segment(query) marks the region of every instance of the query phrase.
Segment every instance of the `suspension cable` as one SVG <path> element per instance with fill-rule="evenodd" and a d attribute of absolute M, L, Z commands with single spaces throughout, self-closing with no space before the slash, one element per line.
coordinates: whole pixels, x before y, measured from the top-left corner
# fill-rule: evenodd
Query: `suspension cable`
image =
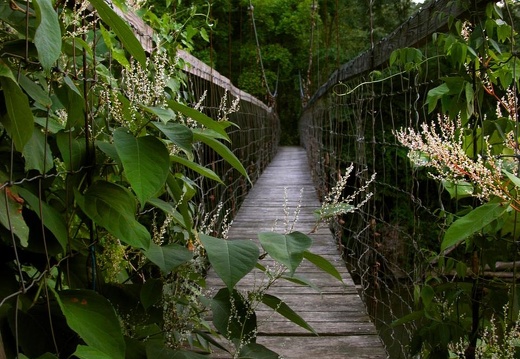
<path fill-rule="evenodd" d="M 278 72 L 275 91 L 273 94 L 271 91 L 267 79 L 265 72 L 265 68 L 264 68 L 262 55 L 257 32 L 255 20 L 254 15 L 254 7 L 251 0 L 249 0 L 249 10 L 251 17 L 255 38 L 256 42 L 257 52 L 262 74 L 262 78 L 267 90 L 269 97 L 269 101 L 274 103 L 277 95 L 278 79 Z"/>

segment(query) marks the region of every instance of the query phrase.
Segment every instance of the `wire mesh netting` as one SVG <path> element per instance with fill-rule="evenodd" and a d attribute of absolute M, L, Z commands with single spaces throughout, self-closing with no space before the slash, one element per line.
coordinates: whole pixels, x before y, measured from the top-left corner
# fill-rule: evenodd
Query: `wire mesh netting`
<path fill-rule="evenodd" d="M 471 24 L 471 31 L 485 23 L 485 2 L 475 2 L 463 9 L 453 2 L 434 1 L 429 3 L 417 14 L 373 49 L 339 68 L 311 99 L 300 120 L 301 143 L 306 148 L 314 180 L 322 199 L 334 188 L 350 163 L 355 169 L 348 180 L 344 195 L 352 194 L 368 182 L 374 172 L 377 178 L 370 185 L 371 198 L 357 213 L 336 216 L 331 226 L 341 246 L 348 266 L 391 358 L 406 358 L 419 353 L 422 343 L 445 343 L 446 356 L 449 341 L 458 336 L 459 330 L 482 334 L 492 304 L 486 295 L 475 295 L 476 282 L 483 283 L 484 291 L 499 287 L 505 292 L 517 290 L 514 284 L 515 273 L 487 273 L 485 281 L 482 254 L 459 253 L 459 257 L 446 252 L 439 254 L 445 231 L 455 218 L 449 213 L 462 213 L 467 206 L 477 206 L 477 202 L 455 201 L 443 183 L 433 179 L 423 167 L 410 161 L 408 151 L 396 139 L 395 133 L 403 127 L 421 131 L 422 124 L 437 120 L 441 106 L 429 105 L 437 90 L 448 76 L 466 77 L 471 88 L 485 76 L 474 64 L 468 63 L 461 70 L 450 63 L 446 48 L 433 41 L 433 33 L 448 33 L 447 23 Z M 495 111 L 494 96 L 491 101 L 479 98 L 465 131 L 483 141 L 477 134 L 484 125 L 482 120 Z M 463 263 L 473 255 L 480 258 L 482 267 L 469 277 L 459 272 L 460 278 L 455 275 L 454 263 Z M 418 314 L 426 305 L 425 287 L 436 293 L 435 301 L 439 300 L 439 313 L 432 311 L 424 317 Z M 460 290 L 459 296 L 450 296 L 442 285 L 450 282 Z M 516 250 L 505 253 L 501 260 L 516 260 Z M 508 60 L 514 69 L 519 60 L 513 55 Z M 513 94 L 517 94 L 517 84 L 512 80 L 510 87 Z M 512 111 L 513 128 L 516 125 L 516 111 Z M 359 203 L 368 195 L 362 192 L 358 197 Z M 466 315 L 465 306 L 472 307 L 472 314 Z M 391 55 L 392 51 L 407 46 L 416 48 L 403 49 Z M 477 159 L 479 151 L 484 155 L 484 145 L 473 156 Z M 507 51 L 514 53 L 514 45 L 508 45 Z M 465 285 L 474 290 L 463 294 Z M 459 314 L 447 320 L 452 310 Z M 438 349 L 431 345 L 430 354 Z M 464 91 L 458 90 L 458 96 L 464 96 Z M 516 148 L 516 138 L 511 148 Z"/>

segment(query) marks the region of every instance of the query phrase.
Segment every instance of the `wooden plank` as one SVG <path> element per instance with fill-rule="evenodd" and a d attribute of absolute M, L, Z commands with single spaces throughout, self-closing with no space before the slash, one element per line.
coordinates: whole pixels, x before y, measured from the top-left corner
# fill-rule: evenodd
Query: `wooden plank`
<path fill-rule="evenodd" d="M 311 234 L 315 226 L 314 210 L 320 206 L 310 175 L 305 151 L 298 147 L 281 147 L 276 157 L 266 169 L 246 198 L 237 215 L 229 232 L 229 239 L 250 239 L 259 244 L 257 233 L 271 230 L 273 226 L 277 222 L 277 232 L 284 233 L 284 203 L 289 206 L 289 218 L 293 218 L 294 209 L 298 206 L 300 211 L 294 229 L 307 234 L 313 239 L 311 251 L 324 257 L 332 263 L 342 277 L 342 282 L 321 270 L 305 259 L 294 275 L 305 278 L 319 289 L 298 285 L 288 280 L 279 280 L 269 288 L 268 293 L 281 299 L 310 324 L 319 335 L 318 338 L 312 333 L 296 325 L 263 304 L 259 305 L 256 312 L 258 321 L 258 342 L 277 352 L 287 359 L 324 357 L 329 358 L 381 358 L 386 357 L 385 351 L 366 312 L 355 285 L 338 250 L 338 246 L 335 242 L 329 229 L 323 226 Z M 238 289 L 245 292 L 265 286 L 266 280 L 265 274 L 256 268 L 239 282 Z M 211 293 L 216 293 L 223 285 L 222 281 L 210 271 L 206 283 Z M 260 263 L 273 269 L 275 262 L 267 255 Z M 212 358 L 227 358 L 230 354 L 215 352 Z M 284 193 L 289 197 L 284 200 Z"/>

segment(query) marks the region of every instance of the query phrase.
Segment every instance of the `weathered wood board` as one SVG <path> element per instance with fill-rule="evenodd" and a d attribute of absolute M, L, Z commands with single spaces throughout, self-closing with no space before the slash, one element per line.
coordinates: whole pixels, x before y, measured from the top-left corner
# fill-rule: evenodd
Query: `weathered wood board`
<path fill-rule="evenodd" d="M 316 223 L 313 212 L 321 206 L 311 179 L 305 150 L 298 147 L 281 147 L 273 162 L 268 166 L 249 194 L 240 209 L 229 232 L 229 239 L 250 239 L 258 243 L 257 236 L 258 232 L 274 230 L 283 234 L 287 227 L 292 226 L 296 208 L 300 209 L 293 229 L 307 234 L 314 240 L 310 251 L 326 258 L 335 266 L 342 277 L 343 283 L 315 267 L 312 263 L 303 261 L 296 274 L 309 280 L 319 289 L 299 286 L 291 282 L 283 280 L 269 288 L 268 293 L 279 297 L 313 327 L 318 336 L 292 323 L 266 306 L 261 305 L 257 308 L 258 330 L 257 342 L 264 345 L 280 354 L 285 359 L 325 358 L 329 359 L 342 358 L 387 358 L 385 350 L 368 315 L 342 259 L 329 229 L 325 226 L 312 233 Z M 262 271 L 256 270 L 240 281 L 239 286 L 240 290 L 245 291 L 258 287 L 264 279 Z M 223 282 L 210 271 L 207 282 L 213 293 L 223 286 Z M 229 358 L 230 354 L 223 352 L 215 352 L 212 358 Z M 274 266 L 274 261 L 267 256 L 261 263 L 265 266 Z"/>

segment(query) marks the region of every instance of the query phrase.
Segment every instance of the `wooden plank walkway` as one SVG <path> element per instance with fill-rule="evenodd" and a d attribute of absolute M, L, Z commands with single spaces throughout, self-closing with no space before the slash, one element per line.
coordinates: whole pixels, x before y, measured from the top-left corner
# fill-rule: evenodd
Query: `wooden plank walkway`
<path fill-rule="evenodd" d="M 322 228 L 310 235 L 313 240 L 311 251 L 324 257 L 334 264 L 343 277 L 344 284 L 304 260 L 296 274 L 310 280 L 321 289 L 321 293 L 312 288 L 299 286 L 283 279 L 269 289 L 269 293 L 282 299 L 317 331 L 317 336 L 290 322 L 267 307 L 260 307 L 257 312 L 259 327 L 257 342 L 264 345 L 278 353 L 285 359 L 325 358 L 329 359 L 360 358 L 387 358 L 386 353 L 373 325 L 367 314 L 353 282 L 338 252 L 333 237 L 328 228 Z M 300 211 L 294 230 L 309 234 L 316 223 L 312 212 L 320 206 L 310 174 L 305 150 L 300 147 L 281 147 L 273 161 L 266 169 L 246 198 L 237 215 L 229 232 L 229 239 L 254 239 L 258 244 L 257 233 L 265 231 L 271 231 L 277 222 L 275 232 L 285 233 L 284 218 L 284 203 L 286 203 L 291 217 L 299 203 Z M 259 281 L 257 272 L 245 277 L 238 285 L 241 290 L 251 289 Z M 210 271 L 207 283 L 215 292 L 224 284 Z M 225 358 L 230 354 L 214 353 L 212 358 Z"/>

